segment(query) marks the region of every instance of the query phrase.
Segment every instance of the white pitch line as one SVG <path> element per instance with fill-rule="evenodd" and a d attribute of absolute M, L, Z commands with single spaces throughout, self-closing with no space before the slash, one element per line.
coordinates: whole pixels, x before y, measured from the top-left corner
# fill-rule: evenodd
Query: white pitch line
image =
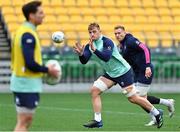
<path fill-rule="evenodd" d="M 38 109 L 53 110 L 62 111 L 66 111 L 81 112 L 92 112 L 92 110 L 88 109 L 79 109 L 65 108 L 57 107 L 43 106 L 39 106 Z M 112 114 L 128 115 L 142 115 L 140 116 L 148 115 L 145 113 L 140 113 L 126 112 L 122 112 L 118 111 L 120 112 L 114 111 L 104 110 L 103 113 Z M 14 107 L 14 105 L 8 104 L 10 105 L 6 104 L 0 104 L 0 106 L 10 107 Z M 174 115 L 176 118 L 180 118 L 180 116 Z M 170 117 L 168 115 L 164 115 L 166 117 Z"/>

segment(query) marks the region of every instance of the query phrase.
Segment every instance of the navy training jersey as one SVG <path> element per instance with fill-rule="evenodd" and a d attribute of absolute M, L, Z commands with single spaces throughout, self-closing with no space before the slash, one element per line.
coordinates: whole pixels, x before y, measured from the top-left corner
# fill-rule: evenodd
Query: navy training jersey
<path fill-rule="evenodd" d="M 121 41 L 121 45 L 120 50 L 121 48 L 121 53 L 123 57 L 132 67 L 135 72 L 138 71 L 143 71 L 147 68 L 145 67 L 149 67 L 153 64 L 151 64 L 151 59 L 150 50 L 146 45 L 141 42 L 136 38 L 132 35 L 130 34 L 126 34 L 125 38 Z"/>

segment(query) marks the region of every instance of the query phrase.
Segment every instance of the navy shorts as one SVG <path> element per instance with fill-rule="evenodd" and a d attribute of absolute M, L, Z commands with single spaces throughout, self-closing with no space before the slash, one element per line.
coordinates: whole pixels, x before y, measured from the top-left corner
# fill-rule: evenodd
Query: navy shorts
<path fill-rule="evenodd" d="M 117 83 L 123 88 L 127 87 L 128 86 L 133 84 L 134 83 L 133 74 L 133 70 L 131 69 L 123 75 L 115 78 L 110 77 L 109 75 L 105 73 L 103 76 L 104 77 L 111 80 L 116 83 Z"/>
<path fill-rule="evenodd" d="M 151 77 L 147 78 L 145 76 L 145 70 L 143 71 L 134 71 L 134 82 L 136 83 L 137 82 L 150 85 L 152 82 L 153 77 L 154 73 L 154 69 L 152 65 L 151 67 L 150 65 L 152 73 Z"/>
<path fill-rule="evenodd" d="M 40 93 L 25 93 L 13 92 L 14 96 L 14 99 L 16 106 L 30 108 L 28 109 L 33 109 L 37 107 L 38 104 L 40 99 L 39 94 Z"/>

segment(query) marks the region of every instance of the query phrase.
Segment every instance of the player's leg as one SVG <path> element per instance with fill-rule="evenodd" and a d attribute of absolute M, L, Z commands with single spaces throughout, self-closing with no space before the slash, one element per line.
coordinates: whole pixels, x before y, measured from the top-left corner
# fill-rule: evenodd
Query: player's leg
<path fill-rule="evenodd" d="M 35 112 L 35 108 L 37 107 L 39 100 L 39 94 L 37 93 L 14 93 L 14 97 L 16 106 L 17 116 L 17 123 L 15 127 L 14 131 L 27 131 L 31 124 L 33 119 L 33 116 Z"/>
<path fill-rule="evenodd" d="M 125 74 L 118 78 L 119 79 L 115 82 L 119 83 L 123 89 L 123 92 L 127 97 L 130 102 L 138 105 L 145 109 L 155 116 L 157 121 L 158 127 L 159 128 L 161 127 L 163 123 L 162 114 L 162 113 L 157 110 L 148 100 L 138 95 L 135 87 L 133 84 L 134 81 L 133 78 L 132 70 L 129 71 Z"/>
<path fill-rule="evenodd" d="M 102 121 L 101 114 L 101 110 L 102 106 L 100 94 L 104 91 L 108 89 L 109 88 L 114 85 L 114 82 L 110 80 L 105 77 L 102 76 L 96 80 L 93 85 L 91 89 L 92 102 L 94 114 L 94 119 L 91 121 L 83 125 L 85 127 L 92 128 L 96 127 L 98 128 L 103 126 Z"/>

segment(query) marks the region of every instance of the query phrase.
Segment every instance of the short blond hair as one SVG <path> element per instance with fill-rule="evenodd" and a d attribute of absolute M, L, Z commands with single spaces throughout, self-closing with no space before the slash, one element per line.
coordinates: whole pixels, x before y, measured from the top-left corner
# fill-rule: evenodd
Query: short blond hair
<path fill-rule="evenodd" d="M 121 25 L 118 25 L 114 27 L 114 30 L 119 29 L 119 28 L 125 31 L 125 27 Z"/>
<path fill-rule="evenodd" d="M 100 27 L 98 23 L 92 22 L 94 23 L 90 23 L 88 27 L 88 30 L 91 30 L 95 27 L 100 30 Z"/>

